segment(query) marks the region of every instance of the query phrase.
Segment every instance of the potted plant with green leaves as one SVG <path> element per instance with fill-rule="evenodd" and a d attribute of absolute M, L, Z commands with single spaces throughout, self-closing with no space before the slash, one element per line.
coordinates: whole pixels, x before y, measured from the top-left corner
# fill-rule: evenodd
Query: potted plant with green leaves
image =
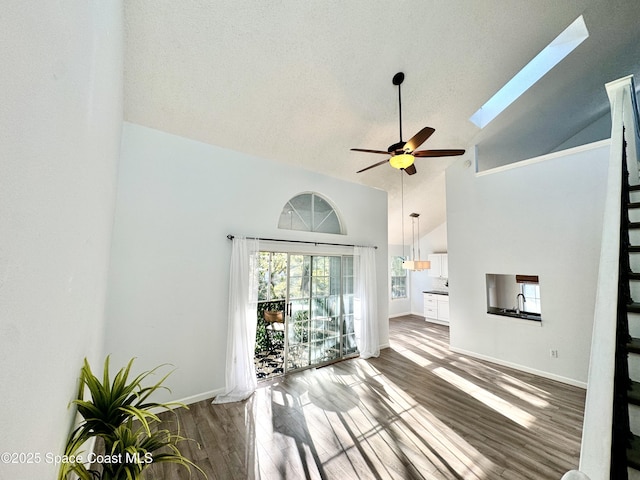
<path fill-rule="evenodd" d="M 111 379 L 109 372 L 109 357 L 106 357 L 102 380 L 94 375 L 86 358 L 81 369 L 78 398 L 73 401 L 83 421 L 70 434 L 66 447 L 64 460 L 59 471 L 58 480 L 66 480 L 77 477 L 82 480 L 138 480 L 149 465 L 160 462 L 169 462 L 182 465 L 191 476 L 192 467 L 206 478 L 206 473 L 181 453 L 177 445 L 187 439 L 160 427 L 162 421 L 156 413 L 178 407 L 187 409 L 186 405 L 175 403 L 160 403 L 148 400 L 150 396 L 160 389 L 168 389 L 162 385 L 171 372 L 165 375 L 156 383 L 145 387 L 142 382 L 163 366 L 142 373 L 129 380 L 133 359 Z M 82 448 L 92 439 L 96 439 L 103 453 L 83 455 Z M 85 399 L 86 390 L 91 398 Z"/>

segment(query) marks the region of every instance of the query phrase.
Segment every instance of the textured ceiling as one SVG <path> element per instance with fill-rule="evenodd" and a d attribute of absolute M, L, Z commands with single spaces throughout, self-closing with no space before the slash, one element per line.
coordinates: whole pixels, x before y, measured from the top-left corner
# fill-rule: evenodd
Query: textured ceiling
<path fill-rule="evenodd" d="M 389 194 L 390 243 L 400 243 L 400 172 L 387 165 L 359 174 L 354 173 L 384 157 L 348 151 L 353 147 L 384 150 L 398 139 L 397 89 L 390 80 L 400 70 L 407 76 L 402 87 L 404 141 L 426 125 L 437 131 L 421 148 L 465 148 L 469 159 L 474 146 L 500 152 L 504 162 L 548 152 L 602 115 L 608 106 L 603 84 L 627 74 L 640 74 L 640 0 L 482 0 L 434 0 L 280 1 L 258 2 L 254 0 L 136 0 L 125 3 L 125 120 L 149 127 L 386 190 Z M 512 76 L 582 13 L 591 37 L 485 129 L 480 130 L 467 119 Z M 418 174 L 404 177 L 405 235 L 410 235 L 409 212 L 420 212 L 422 235 L 445 221 L 444 171 L 455 158 L 416 159 Z"/>

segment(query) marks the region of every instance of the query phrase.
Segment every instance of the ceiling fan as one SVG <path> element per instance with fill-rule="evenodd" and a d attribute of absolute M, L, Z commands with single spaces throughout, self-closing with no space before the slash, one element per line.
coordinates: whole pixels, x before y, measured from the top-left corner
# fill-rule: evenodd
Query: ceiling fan
<path fill-rule="evenodd" d="M 399 110 L 399 125 L 400 141 L 388 147 L 387 151 L 366 149 L 352 148 L 351 151 L 363 152 L 390 155 L 390 158 L 383 160 L 358 171 L 360 173 L 388 162 L 395 168 L 405 171 L 407 174 L 412 175 L 417 172 L 414 162 L 415 157 L 433 157 L 456 156 L 464 154 L 465 150 L 456 149 L 436 150 L 424 150 L 416 151 L 416 149 L 430 137 L 436 130 L 430 127 L 425 127 L 405 143 L 402 139 L 402 119 L 401 96 L 401 85 L 404 79 L 404 72 L 399 72 L 393 76 L 393 84 L 398 86 Z"/>

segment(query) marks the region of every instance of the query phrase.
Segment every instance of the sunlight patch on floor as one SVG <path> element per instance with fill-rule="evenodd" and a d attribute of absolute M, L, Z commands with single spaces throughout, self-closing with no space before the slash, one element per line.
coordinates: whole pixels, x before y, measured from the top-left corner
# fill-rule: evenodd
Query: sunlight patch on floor
<path fill-rule="evenodd" d="M 400 354 L 417 365 L 421 367 L 427 367 L 433 363 L 422 356 L 410 350 L 397 351 Z"/>
<path fill-rule="evenodd" d="M 438 349 L 422 344 L 418 345 L 416 345 L 416 349 L 417 348 L 429 355 L 433 356 L 441 360 L 446 358 L 447 354 L 448 353 L 444 353 L 439 349 Z"/>
<path fill-rule="evenodd" d="M 535 407 L 540 408 L 545 408 L 549 406 L 549 402 L 545 400 L 537 395 L 529 393 L 505 383 L 501 383 L 500 386 L 505 390 L 515 396 Z"/>
<path fill-rule="evenodd" d="M 490 408 L 520 425 L 526 428 L 531 427 L 537 418 L 530 414 L 482 388 L 443 367 L 433 368 L 433 373 L 481 402 Z"/>
<path fill-rule="evenodd" d="M 503 382 L 508 382 L 524 390 L 527 390 L 534 394 L 547 398 L 550 396 L 549 392 L 541 388 L 532 385 L 512 376 L 507 374 L 500 370 L 490 367 L 486 362 L 480 363 L 474 360 L 460 356 L 457 360 L 462 363 L 467 364 L 461 368 L 465 369 L 469 366 L 479 368 L 486 372 L 487 371 L 499 375 Z"/>
<path fill-rule="evenodd" d="M 495 471 L 495 465 L 450 428 L 389 379 L 380 374 L 367 380 L 371 384 L 373 380 L 383 388 L 372 388 L 364 382 L 347 385 L 357 390 L 361 398 L 359 409 L 361 413 L 351 412 L 343 416 L 347 428 L 357 434 L 359 443 L 369 445 L 369 440 L 374 440 L 381 435 L 386 439 L 385 448 L 381 449 L 379 444 L 371 445 L 371 450 L 367 449 L 367 456 L 381 457 L 374 463 L 381 465 L 386 469 L 391 465 L 391 470 L 396 472 L 399 467 L 396 463 L 403 460 L 416 467 L 422 474 L 439 471 L 445 474 L 454 473 L 461 478 L 470 479 L 491 479 L 489 472 Z M 381 423 L 364 425 L 357 420 L 360 415 L 364 418 L 379 418 Z M 361 391 L 364 384 L 365 392 Z"/>
<path fill-rule="evenodd" d="M 526 428 L 531 427 L 535 421 L 536 417 L 505 400 L 489 392 L 483 388 L 445 368 L 438 367 L 430 370 L 435 374 L 452 385 L 470 395 L 490 408 L 520 425 Z M 400 354 L 420 367 L 427 367 L 433 363 L 422 356 L 410 350 L 397 351 Z M 535 397 L 529 396 L 530 401 Z M 523 391 L 520 395 L 526 395 Z M 500 373 L 502 377 L 505 374 Z"/>
<path fill-rule="evenodd" d="M 501 475 L 505 470 L 483 454 L 458 433 L 433 414 L 425 405 L 401 388 L 367 361 L 355 359 L 356 369 L 344 368 L 339 364 L 309 370 L 294 378 L 273 385 L 271 392 L 271 409 L 281 417 L 283 413 L 302 428 L 272 426 L 277 456 L 272 451 L 265 470 L 305 478 L 322 478 L 325 472 L 344 471 L 346 478 L 461 478 L 472 480 L 489 480 Z M 429 345 L 412 344 L 407 348 L 392 350 L 407 360 L 406 376 L 416 375 L 416 369 L 424 369 L 516 424 L 528 429 L 536 422 L 535 416 L 482 387 L 487 381 L 499 385 L 510 398 L 516 397 L 537 408 L 548 407 L 547 392 L 489 367 L 492 375 L 485 379 L 476 370 L 481 366 L 466 358 L 458 358 L 450 364 L 462 363 L 474 375 L 470 380 L 435 362 L 435 358 L 441 358 L 440 349 Z M 329 429 L 330 435 L 312 436 L 308 432 Z"/>

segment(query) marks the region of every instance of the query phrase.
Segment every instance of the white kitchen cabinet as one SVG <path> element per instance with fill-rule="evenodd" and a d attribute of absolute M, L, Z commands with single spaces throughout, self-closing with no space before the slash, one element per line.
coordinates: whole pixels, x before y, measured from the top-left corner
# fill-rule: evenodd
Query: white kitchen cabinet
<path fill-rule="evenodd" d="M 440 253 L 438 254 L 432 254 L 428 255 L 428 259 L 431 264 L 428 274 L 431 277 L 448 278 L 448 254 L 444 253 L 445 254 Z"/>
<path fill-rule="evenodd" d="M 424 312 L 425 320 L 435 323 L 447 325 L 449 324 L 449 298 L 447 294 L 435 292 L 424 292 Z"/>
<path fill-rule="evenodd" d="M 448 278 L 448 254 L 442 254 L 441 261 L 441 274 L 440 276 L 444 278 Z"/>

